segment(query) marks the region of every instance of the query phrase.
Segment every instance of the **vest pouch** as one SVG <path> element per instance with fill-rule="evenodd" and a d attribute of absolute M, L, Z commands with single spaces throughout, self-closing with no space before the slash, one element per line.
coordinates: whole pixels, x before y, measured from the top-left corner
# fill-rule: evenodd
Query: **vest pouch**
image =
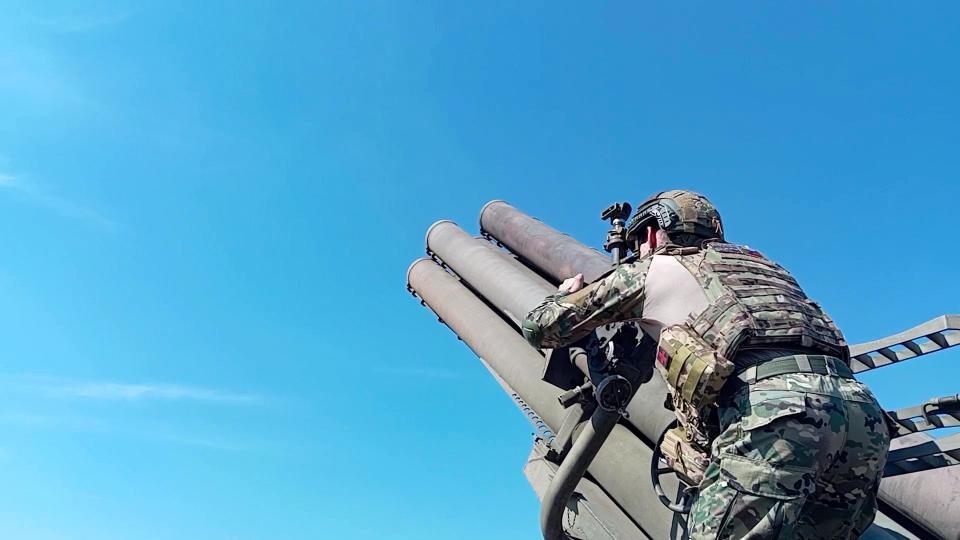
<path fill-rule="evenodd" d="M 657 352 L 657 368 L 663 376 L 675 399 L 688 404 L 692 409 L 699 410 L 716 403 L 722 388 L 735 369 L 734 364 L 723 356 L 685 325 L 672 325 L 662 331 Z"/>
<path fill-rule="evenodd" d="M 717 422 L 711 422 L 710 407 L 698 409 L 679 399 L 676 394 L 671 391 L 670 397 L 672 406 L 679 423 L 683 428 L 683 434 L 688 442 L 703 448 L 710 448 L 713 438 L 717 435 L 718 427 L 713 425 Z"/>
<path fill-rule="evenodd" d="M 701 481 L 710 462 L 709 454 L 696 444 L 691 442 L 682 425 L 667 431 L 660 446 L 661 454 L 666 462 L 680 477 L 683 481 L 692 486 L 697 486 Z"/>

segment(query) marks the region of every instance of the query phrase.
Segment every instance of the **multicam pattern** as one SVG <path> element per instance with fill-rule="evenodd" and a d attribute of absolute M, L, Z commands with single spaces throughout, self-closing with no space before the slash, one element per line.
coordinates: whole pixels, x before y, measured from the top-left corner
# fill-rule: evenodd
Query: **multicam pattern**
<path fill-rule="evenodd" d="M 691 455 L 698 451 L 705 461 L 709 453 L 710 442 L 718 432 L 709 421 L 713 403 L 717 401 L 726 382 L 734 370 L 734 364 L 720 355 L 684 325 L 674 325 L 666 328 L 661 332 L 655 365 L 667 383 L 674 411 L 688 443 L 684 450 Z M 679 461 L 671 462 L 668 457 L 668 462 L 676 471 L 689 478 L 693 477 L 682 467 L 678 467 Z"/>
<path fill-rule="evenodd" d="M 723 228 L 720 214 L 712 203 L 700 193 L 684 190 L 672 190 L 670 191 L 657 193 L 638 205 L 637 209 L 628 226 L 628 234 L 644 234 L 643 229 L 648 225 L 655 224 L 659 228 L 670 234 L 688 234 L 702 239 L 715 238 L 723 239 Z"/>
<path fill-rule="evenodd" d="M 711 304 L 701 313 L 692 315 L 686 324 L 722 356 L 734 359 L 739 348 L 747 342 L 753 347 L 766 346 L 770 347 L 799 346 L 815 348 L 844 359 L 848 356 L 847 342 L 830 317 L 814 302 L 807 297 L 795 280 L 787 271 L 755 250 L 727 243 L 710 243 L 703 249 L 665 250 L 660 253 L 673 254 L 701 284 Z M 530 313 L 524 325 L 524 333 L 535 346 L 552 347 L 562 346 L 585 336 L 594 328 L 610 322 L 642 318 L 645 278 L 653 257 L 647 257 L 633 263 L 621 265 L 605 277 L 575 293 L 551 295 Z"/>
<path fill-rule="evenodd" d="M 691 331 L 684 325 L 674 325 L 666 328 L 661 332 L 656 366 L 664 377 L 672 391 L 681 399 L 695 408 L 700 409 L 715 402 L 730 375 L 734 372 L 735 366 Z"/>
<path fill-rule="evenodd" d="M 890 440 L 879 405 L 866 387 L 855 380 L 823 375 L 797 373 L 765 379 L 739 391 L 731 404 L 721 410 L 723 431 L 713 444 L 713 459 L 700 486 L 700 494 L 690 514 L 690 539 L 741 538 L 851 539 L 860 537 L 873 520 L 876 508 L 876 495 Z"/>
<path fill-rule="evenodd" d="M 689 521 L 691 539 L 750 538 L 846 539 L 858 537 L 872 522 L 876 509 L 876 492 L 890 441 L 879 405 L 867 388 L 850 378 L 798 373 L 764 379 L 738 392 L 735 403 L 721 408 L 721 425 L 725 428 L 713 442 L 711 461 Z M 769 348 L 802 346 L 819 350 L 845 360 L 848 352 L 843 336 L 824 311 L 804 294 L 795 280 L 784 269 L 749 248 L 713 242 L 698 252 L 670 252 L 699 280 L 712 304 L 702 313 L 694 315 L 686 324 L 724 357 L 737 361 L 736 352 L 744 343 Z M 652 256 L 630 264 L 624 264 L 600 280 L 576 293 L 552 295 L 530 313 L 523 326 L 525 336 L 534 346 L 560 347 L 582 338 L 599 325 L 642 317 L 645 279 Z M 697 424 L 698 409 L 677 407 L 687 424 Z"/>
<path fill-rule="evenodd" d="M 710 302 L 709 307 L 688 321 L 689 326 L 726 358 L 735 358 L 737 349 L 746 343 L 753 347 L 801 346 L 821 350 L 826 353 L 845 359 L 848 354 L 847 345 L 840 331 L 818 304 L 808 298 L 794 278 L 784 269 L 755 250 L 727 243 L 712 243 L 698 253 L 677 258 L 702 286 Z"/>
<path fill-rule="evenodd" d="M 710 423 L 712 407 L 697 408 L 679 398 L 675 391 L 671 390 L 668 398 L 678 422 L 684 429 L 688 439 L 695 449 L 699 450 L 705 455 L 709 455 L 711 442 L 718 435 L 718 429 L 714 422 Z"/>
<path fill-rule="evenodd" d="M 667 431 L 660 445 L 663 457 L 667 464 L 677 472 L 685 482 L 691 485 L 699 484 L 704 479 L 704 474 L 710 463 L 709 456 L 688 438 L 686 430 L 682 426 L 678 426 Z"/>
<path fill-rule="evenodd" d="M 585 336 L 595 329 L 607 323 L 640 318 L 644 300 L 644 281 L 653 257 L 649 257 L 633 263 L 621 265 L 601 279 L 572 294 L 560 293 L 546 297 L 543 303 L 530 312 L 523 325 L 524 335 L 535 347 L 553 348 L 567 345 Z"/>

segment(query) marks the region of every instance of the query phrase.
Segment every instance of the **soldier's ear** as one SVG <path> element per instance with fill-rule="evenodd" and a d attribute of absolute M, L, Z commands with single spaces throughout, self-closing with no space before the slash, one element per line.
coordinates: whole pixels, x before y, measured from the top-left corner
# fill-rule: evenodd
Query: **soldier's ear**
<path fill-rule="evenodd" d="M 647 238 L 646 242 L 651 252 L 656 250 L 658 242 L 658 234 L 660 231 L 659 229 L 655 230 L 652 226 L 647 226 Z"/>

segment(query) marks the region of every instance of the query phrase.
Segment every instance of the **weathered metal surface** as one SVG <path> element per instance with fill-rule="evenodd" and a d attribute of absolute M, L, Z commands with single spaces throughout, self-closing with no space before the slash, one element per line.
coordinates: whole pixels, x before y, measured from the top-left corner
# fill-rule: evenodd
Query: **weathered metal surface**
<path fill-rule="evenodd" d="M 937 537 L 952 540 L 960 540 L 960 465 L 912 473 L 882 479 L 880 487 L 881 499 L 897 511 Z M 924 445 L 937 440 L 924 433 L 918 433 L 895 439 L 890 447 L 892 454 L 908 448 Z"/>
<path fill-rule="evenodd" d="M 588 421 L 584 423 L 582 429 L 557 470 L 553 480 L 542 497 L 540 520 L 542 532 L 545 540 L 564 540 L 563 516 L 569 500 L 607 437 L 616 425 L 620 417 L 618 412 L 605 410 L 597 407 Z"/>
<path fill-rule="evenodd" d="M 949 348 L 960 344 L 960 315 L 943 315 L 903 332 L 882 339 L 850 346 L 851 368 L 856 373 L 886 366 Z"/>
<path fill-rule="evenodd" d="M 944 467 L 954 466 L 960 464 L 960 433 L 946 438 L 933 439 L 911 446 L 891 450 L 888 455 L 884 476 L 891 477 L 909 473 L 922 471 Z"/>
<path fill-rule="evenodd" d="M 942 428 L 960 427 L 960 411 L 954 409 L 942 410 L 931 406 L 929 403 L 896 410 L 889 413 L 899 426 L 898 431 L 894 436 L 901 436 L 913 433 Z"/>
<path fill-rule="evenodd" d="M 555 433 L 563 417 L 563 411 L 555 397 L 556 389 L 540 380 L 544 358 L 486 305 L 454 277 L 445 271 L 431 259 L 419 259 L 412 264 L 407 273 L 408 283 L 430 309 L 435 313 L 493 370 L 535 411 Z"/>
<path fill-rule="evenodd" d="M 414 261 L 408 271 L 408 283 L 413 291 L 479 356 L 517 393 L 555 433 L 562 421 L 564 410 L 556 399 L 556 387 L 540 380 L 544 359 L 521 336 L 454 277 L 430 259 Z M 680 537 L 674 515 L 661 505 L 648 487 L 650 483 L 648 464 L 651 457 L 651 450 L 623 425 L 616 425 L 588 471 L 625 512 L 653 537 L 663 539 Z M 678 490 L 678 484 L 670 478 L 666 486 L 669 491 Z"/>
<path fill-rule="evenodd" d="M 536 436 L 551 444 L 558 436 L 520 396 L 483 358 L 478 356 L 480 361 L 505 392 L 509 395 L 523 415 L 527 418 L 531 425 L 536 431 Z"/>
<path fill-rule="evenodd" d="M 611 261 L 601 253 L 582 244 L 570 236 L 559 232 L 503 201 L 490 201 L 481 212 L 481 227 L 488 234 L 509 249 L 522 260 L 538 268 L 558 282 L 577 273 L 583 273 L 587 282 L 591 282 L 610 269 Z M 657 440 L 664 429 L 675 420 L 674 414 L 664 407 L 667 394 L 666 384 L 660 377 L 654 376 L 640 387 L 627 409 L 630 415 L 629 422 L 638 429 L 649 442 Z M 511 288 L 512 284 L 506 280 L 498 281 L 494 275 L 483 280 L 504 288 Z M 553 289 L 545 290 L 549 294 Z"/>
<path fill-rule="evenodd" d="M 878 512 L 872 526 L 861 536 L 859 540 L 916 540 L 920 539 L 927 540 L 929 536 L 917 536 L 881 512 Z"/>
<path fill-rule="evenodd" d="M 638 527 L 613 501 L 597 484 L 587 478 L 583 478 L 577 485 L 575 492 L 568 501 L 563 516 L 564 532 L 574 540 L 650 540 L 649 536 Z M 539 499 L 542 500 L 556 473 L 557 465 L 546 458 L 547 448 L 543 445 L 535 442 L 524 468 L 524 473 Z"/>
<path fill-rule="evenodd" d="M 438 221 L 428 230 L 426 248 L 492 304 L 516 322 L 520 320 L 547 295 L 556 292 L 556 288 L 517 260 L 507 257 L 488 242 L 475 238 L 451 221 Z M 630 416 L 628 422 L 638 429 L 649 441 L 657 440 L 660 434 L 675 418 L 674 414 L 664 407 L 667 390 L 662 378 L 654 376 L 651 380 L 640 387 L 627 409 Z M 577 242 L 568 236 L 562 235 L 569 242 Z M 603 258 L 599 253 L 594 252 L 595 256 Z"/>
<path fill-rule="evenodd" d="M 444 220 L 433 223 L 426 236 L 427 251 L 441 260 L 473 288 L 477 290 L 490 302 L 516 322 L 522 321 L 530 310 L 541 302 L 546 295 L 556 292 L 556 288 L 522 265 L 490 249 L 492 245 L 467 233 L 453 222 Z"/>
<path fill-rule="evenodd" d="M 493 237 L 511 251 L 529 261 L 541 271 L 559 280 L 567 278 L 579 273 L 583 273 L 586 281 L 591 282 L 611 269 L 611 259 L 597 251 L 575 241 L 569 236 L 518 210 L 505 201 L 495 200 L 486 204 L 481 211 L 480 218 L 481 231 Z"/>

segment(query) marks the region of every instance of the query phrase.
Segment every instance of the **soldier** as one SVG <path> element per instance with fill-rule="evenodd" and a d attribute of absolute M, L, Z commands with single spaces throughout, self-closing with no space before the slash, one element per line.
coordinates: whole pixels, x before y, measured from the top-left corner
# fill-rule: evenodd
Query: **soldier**
<path fill-rule="evenodd" d="M 567 280 L 528 315 L 523 327 L 525 337 L 536 347 L 561 347 L 580 339 L 599 326 L 614 321 L 635 320 L 650 337 L 660 340 L 659 361 L 729 362 L 732 374 L 717 386 L 716 407 L 719 429 L 709 448 L 710 457 L 688 524 L 691 539 L 740 538 L 846 539 L 859 537 L 874 520 L 876 495 L 890 440 L 882 411 L 869 389 L 854 379 L 848 364 L 849 350 L 839 329 L 817 304 L 808 298 L 788 271 L 753 249 L 725 242 L 720 214 L 706 198 L 694 192 L 676 190 L 657 194 L 641 205 L 627 229 L 637 257 L 584 288 L 582 274 Z M 679 358 L 676 339 L 689 345 Z M 673 387 L 675 400 L 684 393 Z M 698 395 L 684 397 L 697 402 Z"/>

